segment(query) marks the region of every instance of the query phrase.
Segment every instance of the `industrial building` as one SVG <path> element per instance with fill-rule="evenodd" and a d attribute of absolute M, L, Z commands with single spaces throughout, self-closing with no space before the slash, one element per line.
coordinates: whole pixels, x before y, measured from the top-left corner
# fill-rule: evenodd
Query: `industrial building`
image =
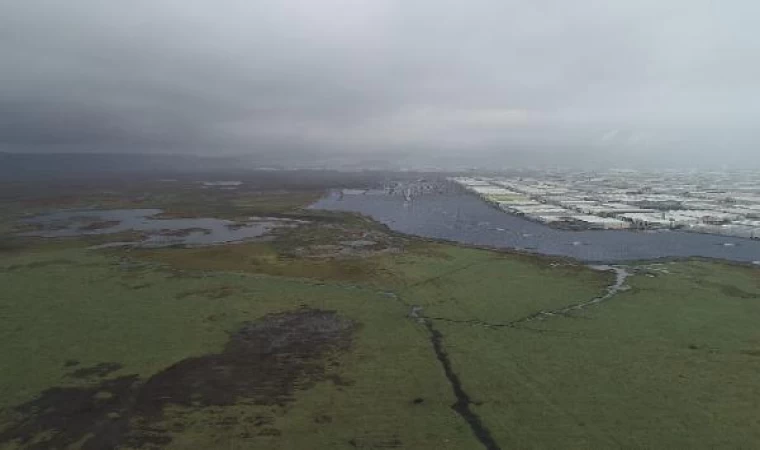
<path fill-rule="evenodd" d="M 760 239 L 760 175 L 756 178 L 746 174 L 738 177 L 715 174 L 702 174 L 698 176 L 669 172 L 665 175 L 622 171 L 612 171 L 608 173 L 591 176 L 585 173 L 568 173 L 561 177 L 555 173 L 547 179 L 532 177 L 458 177 L 449 179 L 503 211 L 555 226 L 569 225 L 593 229 L 675 229 Z"/>

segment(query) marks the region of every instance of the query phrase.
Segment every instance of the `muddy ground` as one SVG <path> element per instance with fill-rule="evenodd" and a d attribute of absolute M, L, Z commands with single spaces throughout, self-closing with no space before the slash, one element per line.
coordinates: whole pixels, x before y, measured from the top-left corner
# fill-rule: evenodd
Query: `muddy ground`
<path fill-rule="evenodd" d="M 96 221 L 91 221 L 83 226 L 79 227 L 79 231 L 93 231 L 111 228 L 116 226 L 120 224 L 120 222 L 115 220 L 98 220 Z"/>
<path fill-rule="evenodd" d="M 291 401 L 295 391 L 308 388 L 317 382 L 338 377 L 325 371 L 339 354 L 349 350 L 356 324 L 332 311 L 303 308 L 295 311 L 268 315 L 255 322 L 247 323 L 232 335 L 221 352 L 183 360 L 144 380 L 135 375 L 109 376 L 122 367 L 116 362 L 102 363 L 90 368 L 79 368 L 74 360 L 66 365 L 73 369 L 68 378 L 87 380 L 86 385 L 57 387 L 46 390 L 33 400 L 15 408 L 13 422 L 0 432 L 0 444 L 16 442 L 28 449 L 37 450 L 66 447 L 80 442 L 83 450 L 103 450 L 125 446 L 143 448 L 159 448 L 172 441 L 171 433 L 181 431 L 181 424 L 169 425 L 164 411 L 170 406 L 194 409 L 243 403 L 261 405 L 284 405 Z M 259 416 L 253 425 L 261 427 L 260 434 L 274 436 L 280 432 L 270 426 L 272 419 Z"/>
<path fill-rule="evenodd" d="M 369 230 L 365 228 L 349 227 L 333 224 L 318 223 L 306 226 L 284 235 L 280 240 L 288 243 L 287 247 L 281 248 L 282 253 L 294 257 L 302 258 L 319 259 L 363 258 L 388 253 L 402 253 L 408 239 L 378 230 Z"/>

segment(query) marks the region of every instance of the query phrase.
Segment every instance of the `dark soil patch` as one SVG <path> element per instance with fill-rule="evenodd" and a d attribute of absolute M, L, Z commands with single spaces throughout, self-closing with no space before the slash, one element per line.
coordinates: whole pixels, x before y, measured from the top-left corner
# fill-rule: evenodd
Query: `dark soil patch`
<path fill-rule="evenodd" d="M 184 229 L 162 229 L 158 234 L 162 236 L 175 237 L 186 237 L 193 233 L 197 233 L 210 234 L 211 232 L 210 230 L 202 228 L 188 228 Z"/>
<path fill-rule="evenodd" d="M 176 298 L 180 300 L 186 298 L 195 296 L 204 297 L 211 299 L 222 299 L 241 292 L 242 291 L 240 287 L 225 285 L 187 291 L 176 294 Z"/>
<path fill-rule="evenodd" d="M 268 428 L 261 430 L 257 435 L 262 436 L 277 437 L 281 435 L 281 431 L 277 429 L 272 428 Z"/>
<path fill-rule="evenodd" d="M 335 386 L 340 387 L 347 387 L 355 385 L 355 381 L 344 378 L 337 374 L 333 374 L 326 377 L 326 379 L 332 382 Z"/>
<path fill-rule="evenodd" d="M 403 448 L 403 443 L 397 437 L 385 438 L 362 437 L 358 438 L 354 438 L 348 441 L 349 445 L 354 448 L 361 449 L 376 449 L 399 448 Z"/>
<path fill-rule="evenodd" d="M 121 222 L 117 220 L 102 220 L 98 221 L 93 221 L 83 226 L 79 227 L 79 231 L 93 231 L 111 228 L 119 225 Z"/>
<path fill-rule="evenodd" d="M 328 415 L 324 414 L 320 414 L 320 415 L 315 416 L 314 421 L 315 423 L 320 424 L 325 424 L 332 423 L 332 417 Z"/>
<path fill-rule="evenodd" d="M 70 377 L 79 378 L 90 378 L 96 376 L 103 378 L 106 377 L 112 373 L 123 368 L 122 364 L 111 362 L 106 363 L 101 363 L 91 367 L 81 368 L 67 375 Z"/>
<path fill-rule="evenodd" d="M 295 390 L 310 388 L 316 382 L 327 379 L 325 371 L 330 359 L 349 349 L 356 324 L 334 312 L 304 308 L 296 311 L 265 316 L 258 321 L 246 324 L 231 336 L 222 352 L 183 360 L 142 382 L 136 374 L 110 379 L 99 379 L 86 386 L 50 388 L 37 398 L 15 408 L 15 422 L 0 432 L 0 445 L 15 442 L 30 450 L 65 448 L 79 442 L 84 450 L 114 449 L 120 446 L 139 447 L 160 447 L 172 441 L 169 431 L 161 427 L 165 406 L 172 405 L 193 408 L 251 403 L 259 405 L 283 405 L 292 400 Z M 122 367 L 114 362 L 76 370 L 71 376 L 103 377 Z M 263 416 L 254 426 L 262 425 L 259 435 L 277 436 L 280 431 L 265 426 L 273 422 Z M 219 426 L 233 426 L 230 421 Z"/>
<path fill-rule="evenodd" d="M 336 352 L 349 349 L 354 326 L 352 322 L 339 316 L 333 312 L 308 309 L 303 309 L 296 312 L 270 315 L 263 320 L 247 324 L 231 337 L 223 352 L 184 360 L 157 374 L 147 381 L 140 391 L 138 402 L 141 414 L 148 416 L 160 415 L 165 405 L 170 404 L 185 406 L 223 406 L 235 404 L 239 399 L 247 399 L 261 405 L 281 405 L 291 401 L 294 390 L 308 388 L 316 381 L 324 379 L 325 358 Z"/>
<path fill-rule="evenodd" d="M 38 398 L 15 409 L 18 419 L 14 424 L 0 433 L 0 443 L 6 444 L 17 440 L 24 448 L 32 450 L 42 450 L 54 448 L 65 448 L 91 435 L 83 444 L 81 448 L 85 450 L 109 449 L 126 442 L 125 438 L 129 429 L 130 410 L 133 397 L 134 387 L 138 382 L 136 374 L 103 381 L 96 385 L 85 387 L 57 387 L 46 390 Z"/>
<path fill-rule="evenodd" d="M 24 242 L 19 238 L 7 236 L 0 236 L 0 254 L 7 253 L 11 254 L 19 252 L 26 247 Z"/>

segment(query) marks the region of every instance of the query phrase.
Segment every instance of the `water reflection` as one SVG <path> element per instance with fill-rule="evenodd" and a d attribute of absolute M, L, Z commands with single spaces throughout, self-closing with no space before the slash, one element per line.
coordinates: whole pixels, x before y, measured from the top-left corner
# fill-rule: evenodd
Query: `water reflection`
<path fill-rule="evenodd" d="M 36 226 L 37 230 L 21 233 L 27 236 L 35 236 L 52 238 L 110 234 L 129 231 L 136 231 L 144 234 L 144 239 L 134 242 L 120 242 L 105 244 L 105 246 L 126 245 L 137 245 L 151 247 L 178 245 L 197 246 L 237 242 L 262 236 L 275 228 L 296 226 L 303 221 L 275 218 L 253 217 L 241 222 L 212 218 L 191 218 L 165 219 L 155 217 L 163 211 L 159 209 L 120 209 L 116 210 L 73 210 L 59 211 L 31 218 L 24 221 L 28 226 Z"/>
<path fill-rule="evenodd" d="M 569 257 L 588 262 L 615 262 L 680 257 L 707 257 L 760 264 L 760 242 L 747 239 L 666 230 L 641 232 L 614 230 L 569 231 L 556 229 L 499 211 L 471 195 L 444 190 L 417 196 L 410 202 L 400 195 L 368 195 L 360 193 L 347 194 L 335 192 L 321 199 L 310 207 L 317 209 L 352 211 L 368 215 L 399 232 L 478 245 L 515 249 L 545 254 Z"/>

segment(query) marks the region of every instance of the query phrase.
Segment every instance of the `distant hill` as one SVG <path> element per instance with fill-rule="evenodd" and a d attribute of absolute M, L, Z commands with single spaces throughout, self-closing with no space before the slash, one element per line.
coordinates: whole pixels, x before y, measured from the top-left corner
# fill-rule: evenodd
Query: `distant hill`
<path fill-rule="evenodd" d="M 140 173 L 142 174 L 181 173 L 240 168 L 239 161 L 233 158 L 215 158 L 187 155 L 149 154 L 98 154 L 76 153 L 48 153 L 44 154 L 34 153 L 0 153 L 0 181 L 15 181 L 49 179 L 60 179 L 107 176 L 111 175 Z"/>

